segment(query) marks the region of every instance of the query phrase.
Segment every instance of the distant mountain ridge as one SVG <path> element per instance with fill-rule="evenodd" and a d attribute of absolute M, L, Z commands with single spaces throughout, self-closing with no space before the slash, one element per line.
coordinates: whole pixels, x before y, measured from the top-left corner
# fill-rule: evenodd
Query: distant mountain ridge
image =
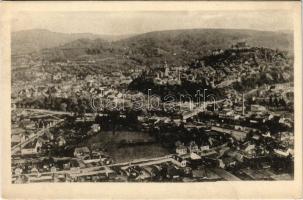
<path fill-rule="evenodd" d="M 233 29 L 186 29 L 182 30 L 178 30 L 156 31 L 138 35 L 115 42 L 117 46 L 122 46 L 128 49 L 130 56 L 141 62 L 148 65 L 154 63 L 159 63 L 165 59 L 167 62 L 178 65 L 183 63 L 185 61 L 205 56 L 210 51 L 217 49 L 227 49 L 237 42 L 245 41 L 249 45 L 253 47 L 264 47 L 273 49 L 277 49 L 289 51 L 291 54 L 293 47 L 293 38 L 291 34 L 279 32 Z"/>
<path fill-rule="evenodd" d="M 44 30 L 36 30 L 27 37 L 27 34 L 13 34 L 12 41 L 12 53 L 26 52 L 27 49 L 23 50 L 28 44 L 29 49 L 35 49 L 36 55 L 51 61 L 58 60 L 64 61 L 65 60 L 98 59 L 106 57 L 123 57 L 126 59 L 134 61 L 139 65 L 150 65 L 160 63 L 165 60 L 172 64 L 179 65 L 183 63 L 187 63 L 194 59 L 201 58 L 211 51 L 217 49 L 226 49 L 231 47 L 231 45 L 241 41 L 246 41 L 248 45 L 256 47 L 264 47 L 274 49 L 286 50 L 292 53 L 293 45 L 293 38 L 291 33 L 266 31 L 231 29 L 183 29 L 179 30 L 174 30 L 156 31 L 130 36 L 113 37 L 90 34 L 74 34 L 56 33 Z M 43 49 L 47 51 L 39 51 Z"/>
<path fill-rule="evenodd" d="M 87 39 L 91 40 L 98 39 L 106 41 L 114 41 L 128 36 L 124 35 L 101 35 L 89 33 L 65 33 L 55 32 L 44 29 L 32 29 L 30 30 L 24 30 L 20 31 L 12 32 L 11 39 L 12 50 L 12 54 L 25 54 L 34 52 L 38 52 L 43 49 L 57 47 L 79 39 Z"/>
<path fill-rule="evenodd" d="M 183 43 L 185 47 L 188 42 L 192 42 L 189 40 L 194 40 L 193 42 L 197 45 L 215 45 L 222 46 L 229 45 L 241 40 L 244 41 L 244 40 L 252 46 L 262 46 L 270 48 L 288 49 L 292 49 L 293 44 L 293 40 L 292 36 L 290 32 L 282 31 L 275 32 L 271 31 L 264 31 L 244 29 L 182 29 L 178 30 L 173 30 L 157 31 L 140 34 L 123 40 L 129 42 L 137 41 L 150 40 L 158 41 L 159 45 L 163 42 L 174 43 L 178 44 Z"/>

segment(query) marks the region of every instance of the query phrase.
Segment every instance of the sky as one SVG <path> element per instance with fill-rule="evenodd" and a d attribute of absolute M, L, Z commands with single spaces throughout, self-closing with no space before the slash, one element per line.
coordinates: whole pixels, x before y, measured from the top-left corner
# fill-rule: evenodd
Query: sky
<path fill-rule="evenodd" d="M 73 33 L 85 33 L 104 34 L 115 35 L 141 33 L 153 31 L 181 29 L 202 28 L 221 28 L 250 29 L 272 31 L 289 30 L 293 30 L 293 21 L 291 12 L 281 11 L 270 11 L 222 11 L 218 12 L 214 11 L 170 11 L 144 12 L 132 11 L 124 12 L 120 11 L 114 12 L 43 12 L 24 12 L 12 19 L 12 30 L 15 31 L 31 29 L 45 29 L 56 32 Z"/>

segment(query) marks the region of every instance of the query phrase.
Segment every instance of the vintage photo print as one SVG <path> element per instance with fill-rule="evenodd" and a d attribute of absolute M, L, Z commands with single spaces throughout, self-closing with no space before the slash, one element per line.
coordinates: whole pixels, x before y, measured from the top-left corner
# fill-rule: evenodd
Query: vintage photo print
<path fill-rule="evenodd" d="M 1 76 L 2 144 L 3 190 L 4 198 L 212 198 L 235 198 L 256 197 L 279 198 L 299 198 L 302 193 L 302 87 L 300 2 L 152 2 L 7 2 L 0 4 Z"/>

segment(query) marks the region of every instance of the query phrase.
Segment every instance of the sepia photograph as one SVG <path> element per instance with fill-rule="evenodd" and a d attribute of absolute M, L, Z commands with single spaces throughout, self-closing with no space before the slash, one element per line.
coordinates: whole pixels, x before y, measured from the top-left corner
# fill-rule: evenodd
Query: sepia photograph
<path fill-rule="evenodd" d="M 225 185 L 235 182 L 239 184 L 252 183 L 298 182 L 301 184 L 302 157 L 301 100 L 301 57 L 300 30 L 294 16 L 300 13 L 300 4 L 293 2 L 272 3 L 276 8 L 258 6 L 258 2 L 243 10 L 228 3 L 226 9 L 206 2 L 209 7 L 194 8 L 196 3 L 176 3 L 176 9 L 159 2 L 158 7 L 136 6 L 134 10 L 122 3 L 122 9 L 117 9 L 117 4 L 102 4 L 116 9 L 79 9 L 74 5 L 67 11 L 68 5 L 58 3 L 49 10 L 40 3 L 42 10 L 23 9 L 22 3 L 8 4 L 2 18 L 6 25 L 0 30 L 7 35 L 10 42 L 4 48 L 9 54 L 9 65 L 5 65 L 8 83 L 6 91 L 9 95 L 7 102 L 10 117 L 1 116 L 7 121 L 9 132 L 4 132 L 9 162 L 7 180 L 12 187 L 20 185 L 24 188 L 43 184 L 51 187 L 59 183 L 72 186 L 80 183 L 107 184 L 123 183 L 125 188 L 134 183 L 186 184 L 190 188 L 190 184 L 202 185 L 221 183 Z"/>

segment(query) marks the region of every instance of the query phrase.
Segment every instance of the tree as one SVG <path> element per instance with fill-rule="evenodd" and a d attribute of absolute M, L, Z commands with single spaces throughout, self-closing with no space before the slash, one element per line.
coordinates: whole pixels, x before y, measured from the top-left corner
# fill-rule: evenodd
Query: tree
<path fill-rule="evenodd" d="M 180 142 L 179 140 L 175 142 L 175 146 L 177 147 L 182 145 L 181 140 Z"/>
<path fill-rule="evenodd" d="M 65 103 L 61 103 L 60 106 L 60 110 L 66 112 L 67 104 Z"/>

